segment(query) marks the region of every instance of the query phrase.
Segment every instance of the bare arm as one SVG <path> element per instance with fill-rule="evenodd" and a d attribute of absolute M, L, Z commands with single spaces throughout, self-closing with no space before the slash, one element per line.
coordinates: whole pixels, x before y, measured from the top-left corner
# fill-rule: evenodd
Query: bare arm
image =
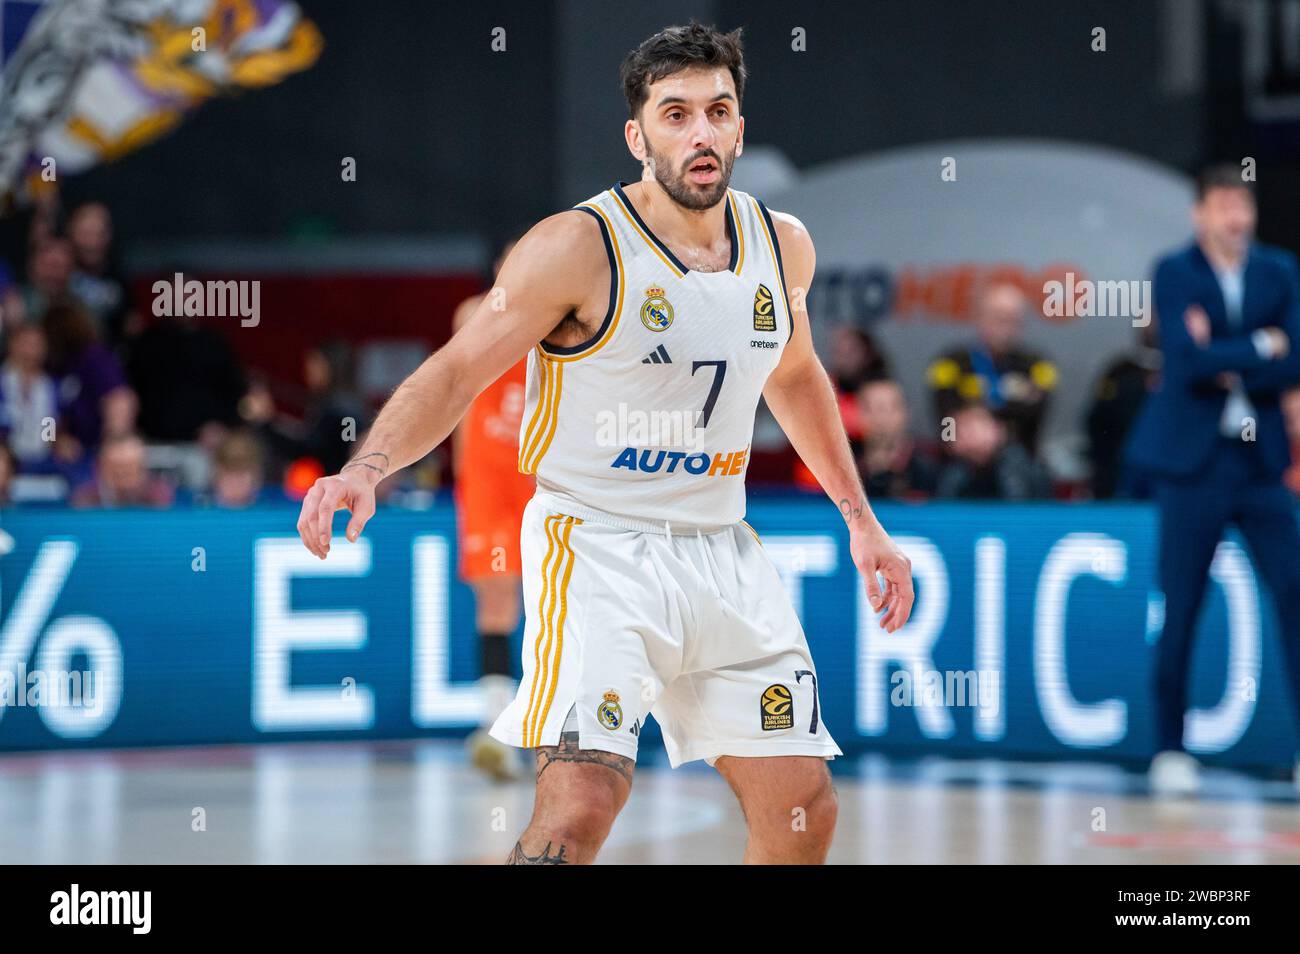
<path fill-rule="evenodd" d="M 813 348 L 805 299 L 815 271 L 815 250 L 805 227 L 791 215 L 773 213 L 783 257 L 794 330 L 778 365 L 765 385 L 764 398 L 796 451 L 841 512 L 849 529 L 851 554 L 864 577 L 872 608 L 884 612 L 879 624 L 891 633 L 903 625 L 910 615 L 914 599 L 909 559 L 893 544 L 871 510 L 848 443 L 831 383 Z M 882 596 L 875 576 L 879 572 L 887 582 Z"/>
<path fill-rule="evenodd" d="M 459 331 L 472 317 L 486 296 L 479 294 L 465 300 L 458 305 L 453 315 L 452 324 L 453 334 Z M 460 475 L 464 456 L 464 451 L 466 426 L 463 418 L 454 429 L 452 435 L 452 464 L 455 474 Z"/>
<path fill-rule="evenodd" d="M 343 508 L 353 512 L 345 535 L 354 542 L 375 510 L 374 485 L 384 477 L 423 458 L 450 434 L 475 397 L 543 339 L 571 312 L 589 308 L 607 295 L 606 258 L 596 223 L 583 213 L 567 212 L 545 219 L 519 241 L 501 268 L 495 287 L 445 346 L 429 357 L 396 389 L 379 414 L 360 449 L 339 474 L 319 479 L 305 498 L 297 527 L 306 547 L 323 560 L 328 552 L 333 512 Z"/>

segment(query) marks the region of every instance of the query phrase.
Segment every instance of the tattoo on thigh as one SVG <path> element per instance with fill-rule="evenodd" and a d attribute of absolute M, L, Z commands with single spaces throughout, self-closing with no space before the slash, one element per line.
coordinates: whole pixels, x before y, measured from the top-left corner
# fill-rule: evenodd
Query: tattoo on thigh
<path fill-rule="evenodd" d="M 540 854 L 535 856 L 529 856 L 523 851 L 521 843 L 517 842 L 506 862 L 510 865 L 565 865 L 570 864 L 566 858 L 566 846 L 561 843 L 556 851 L 552 854 L 553 843 L 549 840 Z"/>
<path fill-rule="evenodd" d="M 557 762 L 580 763 L 587 763 L 605 766 L 619 774 L 631 786 L 635 762 L 631 759 L 614 753 L 590 749 L 585 750 L 578 747 L 578 731 L 566 731 L 561 734 L 559 746 L 545 746 L 537 749 L 537 779 L 552 764 Z"/>

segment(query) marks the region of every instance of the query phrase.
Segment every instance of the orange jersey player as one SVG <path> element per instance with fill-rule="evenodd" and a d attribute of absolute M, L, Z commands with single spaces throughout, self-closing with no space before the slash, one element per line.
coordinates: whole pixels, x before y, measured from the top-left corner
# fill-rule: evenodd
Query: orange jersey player
<path fill-rule="evenodd" d="M 459 516 L 460 575 L 468 583 L 504 575 L 517 579 L 520 573 L 519 533 L 523 509 L 534 493 L 535 479 L 518 471 L 519 436 L 524 403 L 526 361 L 520 361 L 474 400 L 455 437 L 455 493 Z M 475 297 L 463 304 L 471 310 L 478 305 Z"/>
<path fill-rule="evenodd" d="M 525 400 L 526 359 L 517 363 L 474 399 L 454 436 L 455 497 L 458 511 L 460 576 L 475 592 L 476 623 L 481 653 L 480 683 L 485 703 L 483 725 L 469 737 L 468 746 L 473 764 L 495 779 L 516 778 L 520 766 L 512 748 L 490 737 L 487 730 L 512 700 L 516 688 L 509 640 L 519 623 L 521 590 L 520 532 L 524 509 L 536 490 L 534 478 L 518 471 L 520 429 Z M 486 296 L 479 294 L 461 303 L 452 319 L 454 332 L 473 314 Z M 497 259 L 497 267 L 514 243 L 508 244 Z"/>

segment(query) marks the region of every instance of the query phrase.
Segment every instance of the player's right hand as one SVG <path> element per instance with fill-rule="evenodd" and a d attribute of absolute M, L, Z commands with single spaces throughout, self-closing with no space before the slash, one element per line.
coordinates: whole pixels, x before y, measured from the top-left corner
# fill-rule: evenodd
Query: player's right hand
<path fill-rule="evenodd" d="M 371 472 L 362 467 L 351 467 L 336 475 L 317 479 L 303 501 L 297 528 L 305 547 L 321 559 L 325 559 L 330 547 L 333 514 L 340 509 L 349 510 L 352 515 L 346 530 L 347 540 L 354 542 L 358 539 L 366 523 L 375 513 L 376 507 L 374 486 L 376 482 Z"/>

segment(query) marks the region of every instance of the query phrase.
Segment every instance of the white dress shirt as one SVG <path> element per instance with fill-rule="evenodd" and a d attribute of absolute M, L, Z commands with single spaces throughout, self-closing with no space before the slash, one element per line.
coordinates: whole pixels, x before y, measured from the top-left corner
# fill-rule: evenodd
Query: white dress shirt
<path fill-rule="evenodd" d="M 1238 379 L 1231 388 L 1220 419 L 1220 431 L 1223 436 L 1238 439 L 1242 438 L 1245 419 L 1255 420 L 1255 410 Z M 1236 270 L 1224 270 L 1214 269 L 1223 297 L 1229 326 L 1235 329 L 1240 327 L 1244 294 L 1244 263 Z"/>

